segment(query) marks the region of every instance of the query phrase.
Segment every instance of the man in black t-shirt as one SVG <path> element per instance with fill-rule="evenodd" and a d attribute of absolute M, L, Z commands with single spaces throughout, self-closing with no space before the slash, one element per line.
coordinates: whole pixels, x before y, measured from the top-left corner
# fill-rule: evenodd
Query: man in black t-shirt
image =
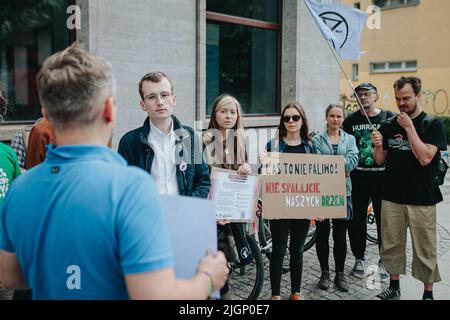
<path fill-rule="evenodd" d="M 375 163 L 373 156 L 374 148 L 371 138 L 373 127 L 379 129 L 382 123 L 395 115 L 392 112 L 379 109 L 375 106 L 378 99 L 377 89 L 373 84 L 367 83 L 362 83 L 354 90 L 361 102 L 360 109 L 352 114 L 344 121 L 343 128 L 346 132 L 354 136 L 356 140 L 359 151 L 359 162 L 357 168 L 351 172 L 353 209 L 353 218 L 349 223 L 348 233 L 352 252 L 355 257 L 355 263 L 351 273 L 358 278 L 362 278 L 366 276 L 364 263 L 366 247 L 367 227 L 367 215 L 369 202 L 371 201 L 374 211 L 377 228 L 378 242 L 379 248 L 381 248 L 381 220 L 380 216 L 381 212 L 381 199 L 382 185 L 385 167 L 384 164 L 379 165 Z M 379 262 L 379 277 L 382 282 L 387 282 L 390 278 L 380 260 Z M 364 110 L 373 125 L 372 127 L 365 116 Z"/>
<path fill-rule="evenodd" d="M 439 119 L 435 118 L 427 125 L 423 125 L 426 114 L 420 109 L 419 102 L 421 95 L 421 80 L 415 77 L 402 77 L 394 85 L 396 102 L 400 112 L 398 116 L 381 127 L 378 132 L 375 128 L 371 136 L 375 147 L 375 162 L 380 163 L 386 162 L 385 183 L 382 206 L 382 239 L 381 258 L 391 276 L 390 281 L 390 286 L 377 296 L 381 299 L 400 299 L 400 288 L 399 284 L 400 274 L 406 274 L 406 229 L 410 229 L 414 255 L 413 253 L 412 276 L 424 283 L 423 300 L 433 300 L 433 283 L 441 281 L 437 261 L 436 238 L 436 204 L 443 200 L 442 195 L 434 180 L 439 149 L 446 149 L 445 133 L 443 125 Z"/>

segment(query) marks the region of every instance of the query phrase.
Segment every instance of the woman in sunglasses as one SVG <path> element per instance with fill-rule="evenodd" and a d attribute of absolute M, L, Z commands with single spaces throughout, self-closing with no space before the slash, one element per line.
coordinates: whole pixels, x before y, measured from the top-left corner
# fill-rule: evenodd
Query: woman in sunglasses
<path fill-rule="evenodd" d="M 280 300 L 280 290 L 284 255 L 286 251 L 288 238 L 290 233 L 290 241 L 289 245 L 290 261 L 291 293 L 289 300 L 302 300 L 301 292 L 301 286 L 303 263 L 303 250 L 310 224 L 310 220 L 306 219 L 282 219 L 278 220 L 270 220 L 270 226 L 272 238 L 272 258 L 270 262 L 270 275 L 272 294 L 271 300 Z M 283 109 L 278 129 L 278 136 L 267 144 L 266 149 L 260 155 L 260 162 L 264 163 L 268 152 L 295 153 L 316 153 L 310 137 L 307 118 L 304 109 L 300 103 L 295 102 L 289 104 Z"/>
<path fill-rule="evenodd" d="M 319 154 L 343 156 L 345 161 L 346 181 L 347 207 L 347 219 L 332 219 L 333 231 L 333 242 L 334 240 L 333 252 L 335 263 L 335 274 L 334 282 L 338 290 L 344 292 L 348 292 L 348 285 L 344 276 L 344 266 L 346 257 L 347 247 L 346 237 L 348 220 L 351 220 L 352 212 L 351 185 L 349 174 L 355 168 L 358 163 L 358 150 L 356 144 L 355 138 L 341 129 L 345 116 L 344 110 L 341 105 L 332 104 L 327 107 L 325 114 L 327 123 L 327 128 L 325 132 L 315 135 L 313 139 L 314 144 Z M 328 290 L 330 282 L 330 274 L 328 261 L 329 253 L 329 245 L 330 223 L 329 219 L 318 218 L 316 221 L 316 251 L 322 271 L 318 286 L 321 289 Z"/>

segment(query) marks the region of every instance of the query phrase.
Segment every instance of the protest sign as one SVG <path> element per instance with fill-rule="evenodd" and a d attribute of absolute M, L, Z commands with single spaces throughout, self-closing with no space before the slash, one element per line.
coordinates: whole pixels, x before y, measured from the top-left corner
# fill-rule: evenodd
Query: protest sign
<path fill-rule="evenodd" d="M 268 219 L 299 219 L 319 217 L 332 218 L 347 218 L 347 210 L 344 158 L 340 156 L 330 156 L 307 154 L 269 153 L 267 158 L 262 167 L 261 187 L 263 206 L 263 218 Z"/>
<path fill-rule="evenodd" d="M 216 209 L 216 217 L 218 220 L 225 219 L 234 222 L 249 222 L 253 220 L 256 207 L 258 187 L 259 187 L 259 177 L 254 175 L 238 175 L 236 171 L 221 169 L 217 168 L 213 168 L 211 174 L 211 186 L 210 199 L 214 201 Z"/>

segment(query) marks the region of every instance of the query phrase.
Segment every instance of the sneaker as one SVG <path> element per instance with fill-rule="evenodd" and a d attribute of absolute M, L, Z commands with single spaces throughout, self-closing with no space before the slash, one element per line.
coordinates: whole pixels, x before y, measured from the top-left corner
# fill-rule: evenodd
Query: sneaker
<path fill-rule="evenodd" d="M 291 293 L 290 298 L 289 296 L 289 300 L 304 300 L 303 296 L 299 293 Z"/>
<path fill-rule="evenodd" d="M 424 292 L 422 299 L 422 300 L 426 301 L 430 301 L 434 300 L 433 294 L 432 290 L 431 292 L 425 291 Z"/>
<path fill-rule="evenodd" d="M 335 278 L 334 277 L 334 282 L 336 286 L 337 289 L 342 292 L 348 292 L 349 287 L 344 275 L 342 272 L 337 272 Z"/>
<path fill-rule="evenodd" d="M 392 287 L 389 287 L 387 288 L 379 294 L 377 296 L 379 299 L 384 300 L 399 300 L 401 296 L 401 294 L 400 289 L 396 290 L 391 288 Z"/>
<path fill-rule="evenodd" d="M 354 276 L 361 279 L 362 278 L 364 278 L 366 274 L 365 273 L 364 260 L 360 259 L 357 259 L 353 268 L 352 271 L 353 276 Z"/>
<path fill-rule="evenodd" d="M 390 278 L 390 276 L 387 272 L 383 263 L 381 262 L 379 262 L 378 265 L 378 271 L 380 279 L 380 282 L 384 283 L 388 283 Z"/>
<path fill-rule="evenodd" d="M 330 283 L 330 275 L 329 271 L 322 271 L 322 272 L 318 285 L 319 288 L 323 290 L 328 290 Z"/>
<path fill-rule="evenodd" d="M 271 300 L 281 300 L 281 296 L 279 295 L 272 295 L 270 299 Z"/>

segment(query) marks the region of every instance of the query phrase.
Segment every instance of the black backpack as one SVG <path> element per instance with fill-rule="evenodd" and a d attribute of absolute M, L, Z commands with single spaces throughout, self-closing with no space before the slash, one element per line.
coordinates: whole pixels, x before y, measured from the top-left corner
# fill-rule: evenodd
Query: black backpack
<path fill-rule="evenodd" d="M 438 159 L 436 162 L 436 171 L 434 179 L 435 184 L 438 185 L 443 185 L 443 184 L 445 180 L 445 176 L 449 166 L 448 165 L 445 160 L 441 157 L 441 153 L 438 149 Z M 433 116 L 427 114 L 422 121 L 422 132 L 424 132 L 428 130 L 434 118 Z"/>

